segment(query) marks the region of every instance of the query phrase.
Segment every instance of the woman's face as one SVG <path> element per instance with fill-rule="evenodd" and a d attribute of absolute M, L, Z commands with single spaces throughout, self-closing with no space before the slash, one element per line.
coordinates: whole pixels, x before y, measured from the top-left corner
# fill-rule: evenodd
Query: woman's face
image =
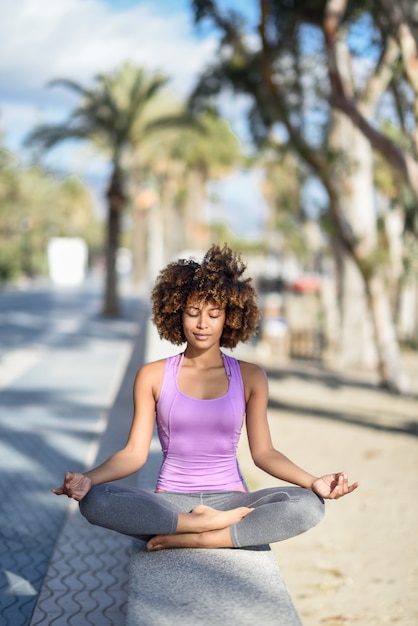
<path fill-rule="evenodd" d="M 190 298 L 183 313 L 182 317 L 184 333 L 188 344 L 194 347 L 202 349 L 207 349 L 215 345 L 219 345 L 223 330 L 225 321 L 225 309 L 214 303 Z"/>

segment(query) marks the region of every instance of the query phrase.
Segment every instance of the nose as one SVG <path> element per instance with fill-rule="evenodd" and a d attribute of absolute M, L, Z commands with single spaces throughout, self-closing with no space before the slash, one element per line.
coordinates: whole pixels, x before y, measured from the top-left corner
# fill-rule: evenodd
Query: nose
<path fill-rule="evenodd" d="M 198 324 L 197 324 L 199 328 L 206 328 L 208 325 L 205 316 L 202 314 L 201 314 L 198 319 Z"/>

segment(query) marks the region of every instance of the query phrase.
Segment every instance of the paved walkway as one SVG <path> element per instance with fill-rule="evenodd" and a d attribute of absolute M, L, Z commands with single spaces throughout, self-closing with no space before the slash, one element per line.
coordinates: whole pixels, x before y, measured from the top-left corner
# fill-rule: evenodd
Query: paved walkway
<path fill-rule="evenodd" d="M 0 483 L 2 498 L 0 509 L 0 626 L 125 626 L 128 608 L 128 578 L 132 543 L 130 539 L 90 525 L 79 515 L 76 504 L 66 498 L 53 496 L 49 491 L 61 478 L 65 469 L 81 470 L 105 458 L 124 443 L 132 415 L 132 384 L 137 369 L 144 361 L 164 356 L 179 349 L 157 341 L 155 335 L 147 329 L 147 307 L 140 298 L 126 298 L 124 318 L 117 320 L 103 320 L 97 314 L 101 302 L 98 296 L 92 300 L 88 313 L 78 325 L 62 319 L 54 333 L 49 331 L 47 346 L 26 346 L 20 354 L 3 354 L 0 369 Z M 375 427 L 398 432 L 402 425 L 392 415 L 379 411 L 378 416 L 371 415 L 370 420 L 379 420 Z M 271 409 L 275 409 L 275 372 L 267 367 L 272 389 Z M 407 421 L 402 427 L 405 434 L 416 434 L 416 419 Z M 300 367 L 294 376 L 305 379 L 308 373 Z M 328 386 L 335 388 L 337 377 L 326 380 Z M 283 390 L 279 406 L 283 411 Z M 346 418 L 351 424 L 354 419 L 351 414 Z M 363 404 L 361 408 L 363 423 L 365 418 Z M 23 357 L 25 368 L 19 369 Z M 319 416 L 311 409 L 312 417 Z M 136 483 L 133 476 L 128 482 Z"/>
<path fill-rule="evenodd" d="M 0 411 L 0 487 L 2 498 L 0 513 L 0 626 L 65 625 L 116 626 L 125 622 L 129 560 L 131 541 L 127 538 L 92 527 L 79 515 L 76 502 L 50 494 L 50 488 L 58 484 L 67 468 L 79 471 L 106 456 L 125 441 L 132 414 L 132 383 L 136 370 L 143 363 L 147 307 L 140 298 L 124 298 L 124 317 L 118 320 L 104 320 L 98 314 L 101 298 L 98 292 L 93 299 L 88 314 L 77 324 L 69 324 L 44 345 L 25 346 L 25 355 L 6 352 L 0 364 L 1 403 Z M 26 367 L 10 375 L 14 355 L 18 364 L 25 358 Z"/>

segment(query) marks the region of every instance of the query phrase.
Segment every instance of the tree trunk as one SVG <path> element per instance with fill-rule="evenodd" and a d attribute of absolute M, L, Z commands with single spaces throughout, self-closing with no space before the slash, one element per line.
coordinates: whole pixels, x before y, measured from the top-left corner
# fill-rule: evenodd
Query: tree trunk
<path fill-rule="evenodd" d="M 184 235 L 184 246 L 188 249 L 204 248 L 211 244 L 210 237 L 207 228 L 203 227 L 204 221 L 204 208 L 207 200 L 205 187 L 206 179 L 204 172 L 197 167 L 190 169 L 187 176 L 187 193 L 188 195 L 185 207 L 184 216 L 184 224 L 185 228 Z"/>
<path fill-rule="evenodd" d="M 347 208 L 340 203 L 345 191 L 341 186 L 336 185 L 336 177 L 326 157 L 309 146 L 297 128 L 293 125 L 286 106 L 286 98 L 282 92 L 279 80 L 275 80 L 275 75 L 271 60 L 272 56 L 266 29 L 267 17 L 269 6 L 267 0 L 260 0 L 261 10 L 261 21 L 259 29 L 263 51 L 261 58 L 263 78 L 266 96 L 270 99 L 271 110 L 275 112 L 278 120 L 282 121 L 288 132 L 290 141 L 301 157 L 316 173 L 323 184 L 329 198 L 330 213 L 339 238 L 354 261 L 365 282 L 372 316 L 379 359 L 383 360 L 379 367 L 382 376 L 391 376 L 382 380 L 385 385 L 400 392 L 403 388 L 396 339 L 390 317 L 385 314 L 383 282 L 376 274 L 378 268 L 374 267 L 373 260 L 369 253 L 375 234 L 370 229 L 371 206 L 367 210 L 367 218 L 360 230 L 360 239 L 357 234 L 356 225 L 345 212 Z M 328 0 L 324 30 L 328 53 L 329 72 L 333 104 L 342 93 L 345 99 L 356 114 L 353 123 L 363 132 L 359 119 L 364 120 L 367 126 L 372 128 L 355 104 L 353 97 L 349 98 L 346 94 L 344 77 L 340 72 L 337 45 L 339 38 L 338 29 L 344 13 L 347 0 Z M 380 141 L 380 146 L 395 153 L 400 169 L 406 169 L 409 162 L 393 143 L 376 131 Z M 371 132 L 365 136 L 372 142 Z M 355 159 L 348 166 L 356 166 Z M 351 82 L 349 73 L 348 88 Z M 361 153 L 356 151 L 355 158 Z M 348 70 L 342 65 L 343 71 Z M 349 149 L 348 155 L 353 155 Z"/>
<path fill-rule="evenodd" d="M 150 289 L 155 281 L 159 272 L 165 264 L 164 243 L 164 228 L 163 217 L 160 200 L 160 199 L 152 207 L 149 212 L 148 248 L 147 253 L 148 264 L 147 271 L 148 285 Z"/>
<path fill-rule="evenodd" d="M 367 293 L 369 304 L 373 319 L 376 333 L 377 345 L 379 356 L 379 371 L 383 386 L 391 391 L 398 392 L 403 392 L 407 391 L 407 381 L 402 372 L 399 366 L 399 355 L 398 344 L 393 323 L 392 322 L 390 307 L 385 286 L 382 277 L 375 274 L 366 280 Z"/>
<path fill-rule="evenodd" d="M 373 174 L 373 156 L 371 144 L 351 120 L 342 114 L 334 111 L 333 148 L 339 150 L 346 158 L 336 177 L 340 186 L 340 204 L 344 215 L 351 227 L 352 235 L 349 244 L 351 255 L 359 270 L 365 286 L 359 293 L 357 299 L 349 298 L 349 310 L 353 307 L 359 308 L 359 314 L 354 316 L 355 328 L 346 335 L 347 341 L 352 342 L 357 336 L 359 349 L 363 350 L 363 361 L 367 362 L 373 357 L 371 346 L 369 327 L 371 318 L 374 331 L 378 368 L 384 386 L 393 390 L 404 391 L 405 383 L 401 370 L 398 345 L 390 304 L 389 295 L 384 283 L 383 270 L 377 262 L 377 213 L 375 204 Z M 344 40 L 336 40 L 333 47 L 335 63 L 346 93 L 354 98 L 350 53 Z M 365 116 L 372 116 L 376 100 L 387 82 L 386 74 L 372 76 L 374 80 L 365 93 L 363 101 L 358 105 Z M 352 278 L 359 280 L 358 272 L 351 272 Z"/>
<path fill-rule="evenodd" d="M 133 253 L 133 283 L 138 289 L 143 289 L 146 281 L 147 255 L 148 223 L 148 211 L 135 206 L 134 209 L 133 234 L 133 241 L 132 245 Z"/>
<path fill-rule="evenodd" d="M 175 257 L 183 249 L 183 241 L 184 225 L 181 220 L 181 214 L 176 205 L 176 198 L 178 187 L 178 180 L 174 168 L 167 168 L 166 174 L 161 176 L 159 181 L 160 191 L 160 203 L 161 217 L 163 224 L 163 243 L 164 255 L 162 259 L 164 265 Z"/>
<path fill-rule="evenodd" d="M 120 215 L 123 204 L 123 197 L 121 175 L 117 166 L 115 166 L 107 194 L 108 202 L 107 241 L 106 252 L 106 268 L 105 291 L 103 313 L 105 317 L 117 317 L 120 313 L 120 307 L 118 289 L 118 279 L 116 263 L 119 245 L 120 229 Z"/>

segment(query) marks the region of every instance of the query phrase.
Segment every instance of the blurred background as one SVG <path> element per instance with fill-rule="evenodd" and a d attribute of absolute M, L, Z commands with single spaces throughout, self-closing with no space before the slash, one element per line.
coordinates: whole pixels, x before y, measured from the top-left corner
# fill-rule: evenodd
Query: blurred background
<path fill-rule="evenodd" d="M 103 314 L 118 316 L 120 283 L 128 281 L 135 289 L 148 289 L 159 268 L 174 257 L 200 254 L 213 243 L 225 243 L 242 252 L 256 281 L 264 316 L 259 339 L 263 349 L 337 360 L 340 364 L 376 370 L 387 389 L 405 389 L 398 348 L 416 349 L 418 336 L 417 249 L 418 147 L 417 3 L 361 2 L 202 1 L 68 0 L 58 3 L 24 0 L 18 3 L 2 3 L 0 192 L 0 279 L 3 284 L 48 278 L 55 284 L 76 284 L 92 273 L 103 280 Z"/>
<path fill-rule="evenodd" d="M 262 315 L 258 334 L 242 354 L 265 367 L 270 383 L 269 418 L 275 441 L 298 463 L 319 474 L 344 468 L 361 486 L 356 494 L 329 508 L 324 523 L 305 538 L 278 546 L 280 566 L 306 626 L 417 624 L 416 494 L 417 489 L 418 241 L 418 0 L 263 0 L 0 0 L 0 493 L 0 622 L 6 626 L 118 624 L 126 607 L 130 542 L 85 524 L 67 500 L 48 493 L 68 468 L 79 472 L 123 445 L 130 422 L 132 381 L 139 366 L 167 349 L 149 329 L 149 292 L 160 267 L 179 257 L 201 257 L 213 242 L 240 251 L 257 288 Z M 266 486 L 266 476 L 247 474 L 252 488 Z M 241 464 L 255 469 L 244 451 Z"/>

